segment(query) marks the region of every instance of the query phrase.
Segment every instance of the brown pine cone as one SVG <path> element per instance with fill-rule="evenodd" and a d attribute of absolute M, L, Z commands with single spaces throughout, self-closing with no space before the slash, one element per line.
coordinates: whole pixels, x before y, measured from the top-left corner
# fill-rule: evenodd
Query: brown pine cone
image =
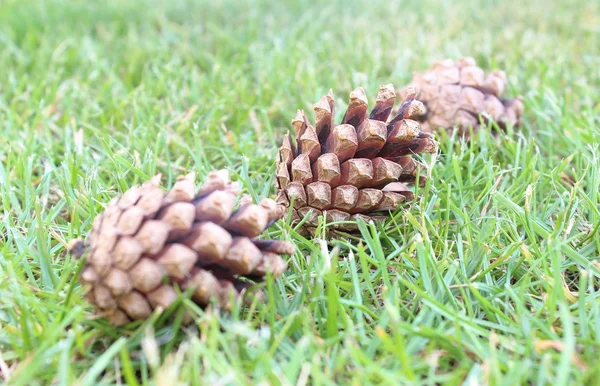
<path fill-rule="evenodd" d="M 177 299 L 176 286 L 185 291 L 192 286 L 192 299 L 203 307 L 214 300 L 226 309 L 232 296 L 238 296 L 256 280 L 260 280 L 268 273 L 279 277 L 288 266 L 279 255 L 294 253 L 294 248 L 291 242 L 255 239 L 282 214 L 273 200 L 265 199 L 256 206 L 243 196 L 235 210 L 238 185 L 230 181 L 226 171 L 210 172 L 206 181 L 196 194 L 193 173 L 180 178 L 166 194 L 159 186 L 160 176 L 141 186 L 135 186 L 110 203 L 104 212 L 95 219 L 88 245 L 90 252 L 79 280 L 88 287 L 87 297 L 94 306 L 115 325 L 121 325 L 133 320 L 146 319 L 156 307 L 166 308 Z M 71 245 L 73 253 L 82 253 L 82 242 L 76 242 Z"/>
<path fill-rule="evenodd" d="M 423 131 L 451 130 L 456 126 L 460 135 L 468 135 L 471 126 L 475 132 L 481 127 L 480 118 L 486 123 L 491 120 L 496 121 L 500 128 L 504 129 L 507 125 L 518 126 L 524 111 L 524 106 L 520 98 L 511 99 L 501 98 L 507 86 L 507 75 L 502 71 L 492 71 L 486 76 L 483 69 L 479 68 L 473 58 L 464 58 L 455 61 L 448 59 L 439 62 L 425 72 L 413 74 L 413 78 L 407 88 L 420 90 L 419 96 L 427 108 L 425 113 L 416 118 L 422 122 Z"/>
<path fill-rule="evenodd" d="M 420 184 L 425 183 L 425 176 L 419 174 L 422 164 L 412 156 L 418 153 L 437 153 L 438 146 L 432 135 L 420 131 L 420 124 L 411 118 L 424 113 L 424 105 L 415 99 L 415 92 L 410 92 L 398 110 L 397 115 L 388 122 L 396 97 L 393 86 L 389 84 L 380 87 L 374 108 L 367 117 L 368 103 L 364 90 L 360 87 L 350 93 L 349 105 L 340 124 L 334 124 L 335 108 L 334 98 L 331 91 L 313 106 L 317 119 L 314 127 L 300 109 L 292 123 L 295 129 L 295 143 L 291 141 L 290 133 L 286 134 L 278 154 L 276 177 L 279 204 L 287 208 L 293 200 L 292 216 L 294 223 L 305 219 L 304 230 L 311 233 L 318 224 L 318 217 L 325 214 L 327 222 L 335 222 L 332 228 L 344 231 L 356 230 L 356 223 L 339 223 L 358 219 L 382 219 L 406 201 L 415 198 L 407 184 L 414 184 L 418 175 Z"/>

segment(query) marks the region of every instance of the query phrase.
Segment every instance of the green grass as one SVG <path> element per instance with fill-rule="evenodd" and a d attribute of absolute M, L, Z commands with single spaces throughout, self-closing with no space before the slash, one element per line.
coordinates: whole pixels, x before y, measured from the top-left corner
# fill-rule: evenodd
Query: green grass
<path fill-rule="evenodd" d="M 600 325 L 600 3 L 591 1 L 367 1 L 292 2 L 182 1 L 3 0 L 0 9 L 0 382 L 17 385 L 176 384 L 246 385 L 263 384 L 540 385 L 599 384 Z M 283 222 L 271 228 L 270 237 L 293 240 L 299 247 L 284 278 L 266 283 L 269 302 L 246 308 L 237 305 L 231 314 L 199 310 L 187 300 L 184 306 L 195 318 L 194 325 L 182 328 L 175 309 L 131 329 L 114 329 L 92 315 L 75 278 L 80 263 L 64 253 L 67 240 L 88 234 L 93 218 L 110 198 L 161 171 L 166 187 L 181 173 L 194 170 L 202 179 L 210 169 L 229 167 L 258 198 L 274 194 L 272 175 L 277 144 L 298 108 L 307 109 L 332 87 L 342 112 L 348 91 L 362 84 L 372 98 L 382 83 L 406 84 L 412 71 L 424 69 L 438 59 L 471 55 L 486 69 L 503 68 L 510 75 L 510 94 L 523 94 L 527 112 L 523 127 L 495 138 L 484 131 L 469 144 L 442 135 L 441 150 L 421 198 L 411 207 L 397 212 L 384 228 L 362 224 L 363 242 L 307 240 Z"/>

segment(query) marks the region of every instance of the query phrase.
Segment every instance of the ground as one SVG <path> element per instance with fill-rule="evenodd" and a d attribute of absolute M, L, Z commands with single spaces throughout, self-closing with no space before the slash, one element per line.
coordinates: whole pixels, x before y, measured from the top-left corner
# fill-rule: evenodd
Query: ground
<path fill-rule="evenodd" d="M 0 381 L 16 385 L 175 384 L 250 385 L 415 384 L 434 385 L 598 384 L 600 347 L 600 103 L 600 3 L 591 1 L 340 1 L 162 1 L 4 0 L 0 10 Z M 65 253 L 67 241 L 88 235 L 93 218 L 112 197 L 160 172 L 167 188 L 182 172 L 197 171 L 199 182 L 211 169 L 227 167 L 255 198 L 272 196 L 275 148 L 299 107 L 306 110 L 331 88 L 338 99 L 340 113 L 349 91 L 362 85 L 372 99 L 382 83 L 407 84 L 412 74 L 443 58 L 473 56 L 485 70 L 501 68 L 509 74 L 509 94 L 523 96 L 526 110 L 523 126 L 496 137 L 484 130 L 468 144 L 451 135 L 440 135 L 440 155 L 428 159 L 430 178 L 414 205 L 399 210 L 385 226 L 362 225 L 363 240 L 324 241 L 304 238 L 284 221 L 270 228 L 270 237 L 295 241 L 299 251 L 289 258 L 289 272 L 264 286 L 269 301 L 248 308 L 237 304 L 232 313 L 201 310 L 185 302 L 196 323 L 186 327 L 166 313 L 126 329 L 114 329 L 94 316 L 75 277 L 81 262 Z"/>

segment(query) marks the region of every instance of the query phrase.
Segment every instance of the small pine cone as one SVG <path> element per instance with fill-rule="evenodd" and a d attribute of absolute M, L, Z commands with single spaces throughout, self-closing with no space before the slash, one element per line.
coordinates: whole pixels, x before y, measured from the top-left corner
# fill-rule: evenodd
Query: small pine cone
<path fill-rule="evenodd" d="M 471 127 L 476 131 L 480 128 L 481 122 L 495 121 L 503 130 L 508 125 L 519 126 L 525 109 L 520 97 L 513 99 L 501 98 L 507 86 L 507 75 L 502 71 L 492 71 L 486 75 L 483 69 L 477 66 L 474 58 L 464 58 L 456 61 L 448 59 L 439 62 L 425 72 L 413 74 L 413 78 L 407 89 L 417 88 L 420 92 L 419 96 L 426 107 L 426 113 L 416 118 L 422 122 L 423 131 L 451 130 L 455 127 L 459 130 L 459 134 L 467 136 Z M 400 94 L 407 92 L 403 89 Z"/>
<path fill-rule="evenodd" d="M 196 191 L 193 173 L 179 178 L 167 194 L 159 187 L 160 177 L 142 185 L 133 187 L 109 204 L 105 211 L 95 219 L 87 247 L 90 251 L 79 280 L 89 288 L 87 296 L 97 309 L 115 325 L 121 325 L 133 320 L 146 319 L 157 306 L 166 308 L 177 299 L 176 287 L 192 291 L 192 299 L 203 307 L 214 301 L 228 309 L 231 297 L 240 295 L 253 282 L 269 274 L 279 277 L 288 266 L 280 255 L 293 253 L 294 247 L 289 242 L 256 238 L 282 214 L 274 201 L 266 199 L 257 205 L 244 197 L 235 209 L 239 187 L 230 181 L 226 171 L 210 172 L 205 183 Z M 82 254 L 82 242 L 71 242 L 70 246 L 73 254 Z"/>
<path fill-rule="evenodd" d="M 396 98 L 394 87 L 390 84 L 380 87 L 374 107 L 368 116 L 368 102 L 364 90 L 360 87 L 350 93 L 349 105 L 340 124 L 334 124 L 335 102 L 331 91 L 314 105 L 316 120 L 314 127 L 300 109 L 292 123 L 295 130 L 295 143 L 292 142 L 290 134 L 286 134 L 279 150 L 276 169 L 276 182 L 278 190 L 277 203 L 288 209 L 293 201 L 292 220 L 296 223 L 304 219 L 304 231 L 311 234 L 317 225 L 319 216 L 323 216 L 337 230 L 348 232 L 356 230 L 356 225 L 348 222 L 359 218 L 376 220 L 385 219 L 389 211 L 397 209 L 403 202 L 414 199 L 414 194 L 407 184 L 414 184 L 418 177 L 422 185 L 426 178 L 418 172 L 423 166 L 413 155 L 420 153 L 437 153 L 438 145 L 432 134 L 420 132 L 420 124 L 411 118 L 422 114 L 424 110 L 423 104 L 417 100 L 414 90 L 405 99 L 394 118 L 388 121 Z"/>

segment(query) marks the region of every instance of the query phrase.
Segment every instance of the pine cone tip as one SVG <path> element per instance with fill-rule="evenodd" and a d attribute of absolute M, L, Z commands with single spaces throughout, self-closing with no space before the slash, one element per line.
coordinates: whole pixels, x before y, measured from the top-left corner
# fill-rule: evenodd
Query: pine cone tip
<path fill-rule="evenodd" d="M 71 255 L 77 258 L 81 258 L 85 253 L 88 247 L 84 240 L 79 238 L 70 241 L 67 246 L 67 252 Z"/>

